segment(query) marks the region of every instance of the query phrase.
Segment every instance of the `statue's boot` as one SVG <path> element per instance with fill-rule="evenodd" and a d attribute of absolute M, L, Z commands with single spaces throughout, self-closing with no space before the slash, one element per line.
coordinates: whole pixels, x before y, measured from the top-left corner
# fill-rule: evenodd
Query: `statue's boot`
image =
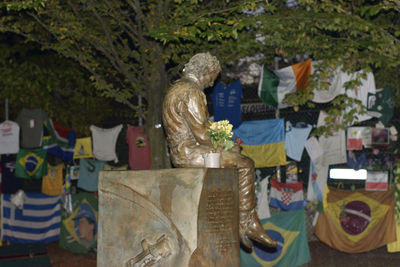
<path fill-rule="evenodd" d="M 249 168 L 239 168 L 239 229 L 240 239 L 242 243 L 247 249 L 252 250 L 253 246 L 252 240 L 262 245 L 269 247 L 275 247 L 277 244 L 277 242 L 270 238 L 266 233 L 261 224 L 256 211 L 256 200 L 254 180 L 254 172 Z"/>

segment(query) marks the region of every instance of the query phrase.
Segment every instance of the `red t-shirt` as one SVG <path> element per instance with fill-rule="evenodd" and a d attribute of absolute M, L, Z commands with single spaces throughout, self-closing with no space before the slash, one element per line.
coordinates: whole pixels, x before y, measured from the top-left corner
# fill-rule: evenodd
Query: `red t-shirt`
<path fill-rule="evenodd" d="M 144 132 L 144 126 L 128 126 L 127 130 L 126 139 L 127 143 L 129 147 L 129 165 L 130 169 L 135 170 L 143 170 L 150 169 L 151 165 L 151 159 L 150 148 L 147 136 Z"/>

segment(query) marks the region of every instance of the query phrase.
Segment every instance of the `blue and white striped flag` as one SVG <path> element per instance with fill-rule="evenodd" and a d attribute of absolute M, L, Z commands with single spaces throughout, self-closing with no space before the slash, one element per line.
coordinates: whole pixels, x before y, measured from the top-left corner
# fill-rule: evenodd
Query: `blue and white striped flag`
<path fill-rule="evenodd" d="M 60 210 L 60 196 L 50 196 L 40 193 L 25 193 L 25 199 L 22 209 L 18 209 L 11 201 L 11 194 L 3 194 L 1 204 L 2 208 L 1 227 L 1 236 L 3 241 L 8 241 L 14 243 L 19 243 L 23 244 L 40 242 L 47 244 L 59 240 L 60 226 L 61 219 Z"/>

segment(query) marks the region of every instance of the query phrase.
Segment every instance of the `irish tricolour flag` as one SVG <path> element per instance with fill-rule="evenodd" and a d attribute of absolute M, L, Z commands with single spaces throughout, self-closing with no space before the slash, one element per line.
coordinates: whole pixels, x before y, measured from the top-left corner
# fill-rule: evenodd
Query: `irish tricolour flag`
<path fill-rule="evenodd" d="M 293 93 L 297 91 L 306 89 L 308 80 L 308 76 L 312 74 L 312 63 L 311 59 L 292 65 L 288 67 L 273 71 L 268 70 L 267 68 L 263 67 L 261 74 L 258 90 L 258 94 L 262 101 L 268 106 L 283 108 L 288 106 L 282 103 L 282 101 L 287 93 Z"/>
<path fill-rule="evenodd" d="M 282 103 L 287 93 L 293 93 L 306 89 L 308 85 L 309 75 L 319 72 L 318 61 L 313 61 L 311 59 L 277 70 L 271 71 L 264 67 L 262 68 L 258 90 L 258 94 L 263 103 L 269 106 L 281 108 L 289 107 Z M 331 101 L 337 96 L 341 94 L 345 94 L 349 97 L 360 100 L 364 106 L 367 106 L 368 93 L 374 95 L 376 92 L 374 76 L 372 72 L 365 72 L 366 78 L 360 78 L 361 84 L 352 89 L 346 89 L 345 83 L 354 80 L 364 72 L 360 71 L 352 73 L 343 72 L 341 66 L 334 69 L 328 68 L 327 71 L 331 72 L 330 76 L 321 80 L 330 84 L 327 90 L 314 90 L 312 101 L 316 103 L 326 103 Z M 371 118 L 371 116 L 364 114 L 356 114 L 358 118 L 357 121 L 363 121 Z"/>

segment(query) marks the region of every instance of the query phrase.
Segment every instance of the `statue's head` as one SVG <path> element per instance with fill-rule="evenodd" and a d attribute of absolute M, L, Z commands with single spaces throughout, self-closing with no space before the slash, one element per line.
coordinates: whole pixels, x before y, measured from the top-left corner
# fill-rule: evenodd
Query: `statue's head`
<path fill-rule="evenodd" d="M 198 79 L 203 87 L 207 87 L 212 86 L 215 79 L 218 75 L 221 70 L 220 63 L 216 57 L 207 52 L 208 53 L 199 53 L 193 56 L 185 66 L 183 72 L 185 76 L 193 76 Z"/>

